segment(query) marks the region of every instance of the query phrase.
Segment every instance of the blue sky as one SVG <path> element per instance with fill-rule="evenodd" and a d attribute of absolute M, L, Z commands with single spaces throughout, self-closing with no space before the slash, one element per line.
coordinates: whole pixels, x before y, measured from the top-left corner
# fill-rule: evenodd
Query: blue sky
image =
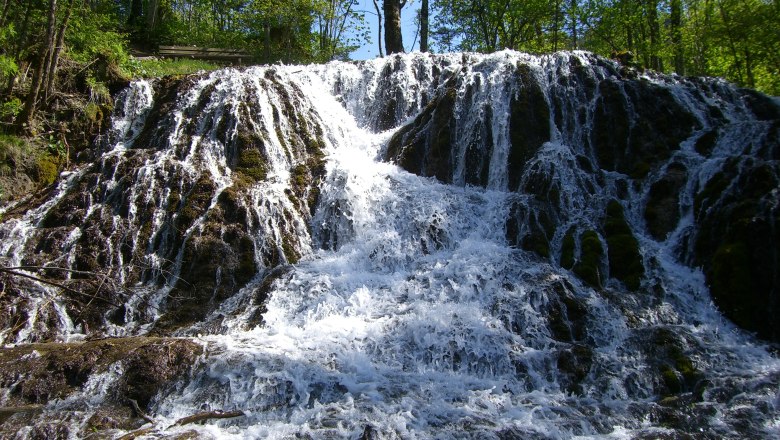
<path fill-rule="evenodd" d="M 366 43 L 350 55 L 353 60 L 362 60 L 374 58 L 378 56 L 377 31 L 377 18 L 374 6 L 372 0 L 358 0 L 358 10 L 365 12 L 366 21 L 370 28 L 371 42 Z M 406 6 L 402 9 L 401 13 L 403 40 L 406 51 L 409 52 L 419 49 L 419 36 L 413 48 L 412 45 L 415 39 L 416 27 L 415 22 L 415 17 L 420 6 L 419 0 L 407 0 Z M 380 7 L 382 7 L 382 0 L 377 0 Z"/>

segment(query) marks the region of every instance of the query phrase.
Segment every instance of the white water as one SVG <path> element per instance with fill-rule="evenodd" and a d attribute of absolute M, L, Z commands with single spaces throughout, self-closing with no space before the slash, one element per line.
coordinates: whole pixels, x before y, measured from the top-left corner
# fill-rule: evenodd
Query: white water
<path fill-rule="evenodd" d="M 663 285 L 669 295 L 653 306 L 630 299 L 611 301 L 586 287 L 574 277 L 505 244 L 504 228 L 509 202 L 520 196 L 507 192 L 450 186 L 413 175 L 377 160 L 389 132 L 374 134 L 359 127 L 371 121 L 347 114 L 312 72 L 295 67 L 286 79 L 299 84 L 329 128 L 328 173 L 314 225 L 315 239 L 321 230 L 338 231 L 338 250 L 316 250 L 275 283 L 262 328 L 205 337 L 210 353 L 205 366 L 184 389 L 158 403 L 157 411 L 164 423 L 205 409 L 244 410 L 245 418 L 197 428 L 199 435 L 221 438 L 357 438 L 370 425 L 379 438 L 493 438 L 497 436 L 572 438 L 631 438 L 638 433 L 661 435 L 668 431 L 645 419 L 636 419 L 631 407 L 653 407 L 653 383 L 642 374 L 649 367 L 629 337 L 636 329 L 661 325 L 692 336 L 701 346 L 695 357 L 696 367 L 708 373 L 714 389 L 733 380 L 768 384 L 750 399 L 775 409 L 765 426 L 767 434 L 777 433 L 779 395 L 775 385 L 780 363 L 724 319 L 710 303 L 701 274 L 680 265 L 664 245 L 648 244 L 645 259 L 658 258 Z M 594 347 L 594 364 L 578 397 L 562 388 L 555 359 L 567 345 L 551 338 L 546 319 L 550 288 L 566 279 L 575 290 L 569 292 L 587 302 L 589 343 Z M 562 143 L 542 152 L 538 160 L 556 160 L 570 149 Z M 571 185 L 569 207 L 587 210 L 579 185 Z M 319 75 L 350 74 L 351 65 L 329 65 Z M 711 424 L 718 433 L 718 417 L 728 418 L 731 409 L 719 406 Z M 424 86 L 404 84 L 414 96 Z M 718 434 L 728 437 L 736 434 L 724 425 Z"/>
<path fill-rule="evenodd" d="M 711 303 L 701 273 L 680 264 L 674 255 L 675 238 L 688 226 L 684 221 L 665 243 L 639 234 L 645 262 L 654 261 L 649 277 L 666 292 L 660 299 L 628 294 L 612 283 L 601 293 L 586 286 L 570 273 L 506 243 L 505 226 L 511 203 L 525 203 L 528 196 L 506 191 L 506 170 L 494 165 L 487 189 L 442 184 L 433 179 L 416 176 L 379 160 L 392 131 L 372 133 L 379 116 L 375 106 L 367 105 L 390 86 L 398 99 L 397 120 L 413 117 L 425 104 L 422 97 L 439 86 L 425 73 L 432 63 L 426 56 L 401 57 L 400 79 L 389 85 L 377 83 L 385 59 L 356 65 L 336 63 L 321 67 L 279 66 L 272 68 L 287 86 L 295 85 L 307 98 L 305 104 L 325 129 L 327 173 L 309 235 L 300 218 L 293 222 L 303 258 L 274 284 L 262 325 L 248 330 L 244 324 L 251 311 L 238 307 L 250 287 L 213 313 L 227 315 L 221 333 L 195 338 L 206 345 L 206 354 L 190 378 L 152 404 L 157 430 L 148 439 L 195 430 L 201 438 L 358 438 L 369 425 L 378 439 L 474 438 L 631 438 L 675 433 L 648 415 L 658 408 L 652 362 L 638 348 L 644 330 L 663 326 L 695 343 L 685 349 L 710 383 L 702 401 L 690 405 L 713 410 L 705 425 L 709 435 L 738 438 L 734 425 L 744 407 L 756 409 L 754 432 L 780 436 L 780 363 L 765 347 L 724 319 Z M 618 176 L 607 175 L 602 184 L 576 166 L 577 141 L 585 128 L 569 129 L 570 137 L 555 134 L 533 160 L 561 181 L 563 209 L 575 211 L 570 222 L 592 224 L 613 191 Z M 283 191 L 295 155 L 278 151 L 269 180 L 251 189 L 258 249 L 279 242 L 279 225 L 261 221 L 294 210 Z M 519 61 L 530 62 L 537 70 L 564 63 L 560 57 L 538 58 L 502 52 L 491 57 L 472 57 L 462 63 L 460 54 L 438 62 L 452 75 L 479 62 L 468 74 L 481 77 L 482 89 L 476 100 L 498 99 L 508 93 L 496 72 Z M 587 304 L 586 339 L 575 344 L 553 338 L 548 320 L 551 304 L 563 293 Z M 592 363 L 578 393 L 569 391 L 557 358 L 582 343 L 592 348 Z M 242 410 L 246 416 L 202 425 L 172 426 L 178 418 L 209 410 Z M 214 157 L 199 157 L 221 186 L 228 186 L 230 174 L 216 140 L 210 150 L 197 140 L 190 147 L 214 152 Z M 506 121 L 496 101 L 493 122 L 496 164 L 507 154 Z M 204 81 L 253 82 L 267 74 L 264 67 L 240 72 L 221 72 Z M 150 177 L 168 161 L 179 164 L 171 148 L 148 162 Z M 274 96 L 258 96 L 262 110 L 255 123 L 268 125 Z M 94 393 L 104 393 L 111 382 L 102 377 L 90 382 Z M 226 86 L 225 99 L 251 99 L 230 94 L 237 89 Z M 640 215 L 627 209 L 628 220 L 637 225 Z M 159 304 L 165 301 L 166 289 L 152 295 Z M 122 122 L 122 133 L 133 133 L 132 122 Z M 130 304 L 140 306 L 148 292 L 142 292 Z M 595 185 L 603 194 L 595 198 L 586 187 Z M 131 324 L 114 330 L 119 334 L 136 329 Z M 552 247 L 559 250 L 562 232 L 557 234 Z M 704 163 L 699 169 L 702 182 L 709 168 Z M 268 142 L 280 146 L 272 129 Z M 138 117 L 142 111 L 128 110 L 124 113 Z"/>

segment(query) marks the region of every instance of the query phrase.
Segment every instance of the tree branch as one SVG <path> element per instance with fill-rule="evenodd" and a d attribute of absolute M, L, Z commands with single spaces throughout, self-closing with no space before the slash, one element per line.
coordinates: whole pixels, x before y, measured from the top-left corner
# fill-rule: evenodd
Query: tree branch
<path fill-rule="evenodd" d="M 243 411 L 238 410 L 225 412 L 223 411 L 218 410 L 214 411 L 204 412 L 199 413 L 179 419 L 175 422 L 174 426 L 181 426 L 205 420 L 212 419 L 222 419 L 239 417 L 245 415 Z"/>
<path fill-rule="evenodd" d="M 93 295 L 73 289 L 63 284 L 42 278 L 16 271 L 11 268 L 0 267 L 0 272 L 8 273 L 10 275 L 30 279 L 45 284 L 60 288 L 70 293 L 81 296 L 102 301 L 113 306 L 120 307 L 120 305 L 109 300 L 108 299 Z M 42 269 L 46 269 L 44 266 Z"/>

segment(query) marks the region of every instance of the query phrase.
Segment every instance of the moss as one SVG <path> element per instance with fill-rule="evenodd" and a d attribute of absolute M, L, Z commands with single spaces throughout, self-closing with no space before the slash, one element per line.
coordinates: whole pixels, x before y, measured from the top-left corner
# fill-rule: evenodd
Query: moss
<path fill-rule="evenodd" d="M 104 339 L 79 343 L 49 343 L 27 344 L 11 348 L 0 348 L 0 382 L 7 384 L 14 383 L 10 396 L 17 403 L 45 403 L 56 398 L 64 398 L 81 389 L 91 375 L 106 372 L 111 365 L 121 362 L 124 368 L 115 393 L 110 393 L 108 397 L 122 399 L 126 397 L 137 399 L 142 406 L 146 406 L 151 398 L 173 381 L 187 372 L 203 349 L 199 345 L 187 340 L 143 337 Z"/>
<path fill-rule="evenodd" d="M 644 217 L 648 230 L 655 239 L 664 240 L 669 233 L 674 230 L 680 220 L 679 198 L 680 192 L 688 179 L 686 167 L 682 164 L 672 163 L 662 177 L 651 186 L 644 211 Z"/>
<path fill-rule="evenodd" d="M 291 171 L 291 183 L 293 187 L 299 190 L 303 190 L 307 186 L 308 174 L 308 167 L 303 164 L 299 164 L 294 167 Z"/>
<path fill-rule="evenodd" d="M 741 241 L 722 243 L 717 249 L 712 260 L 712 274 L 710 278 L 711 290 L 713 296 L 722 308 L 728 309 L 730 318 L 740 326 L 751 326 L 752 312 L 755 304 L 751 304 L 752 292 L 754 288 L 751 272 L 749 251 L 746 244 Z"/>
<path fill-rule="evenodd" d="M 300 256 L 297 251 L 294 245 L 294 238 L 287 234 L 285 234 L 282 241 L 282 250 L 284 254 L 285 260 L 290 264 L 295 264 L 299 260 Z"/>
<path fill-rule="evenodd" d="M 662 397 L 695 391 L 704 391 L 701 382 L 703 376 L 689 356 L 683 351 L 683 339 L 671 329 L 665 328 L 657 328 L 652 330 L 650 337 L 642 346 L 650 361 L 654 365 L 662 386 L 660 393 Z"/>
<path fill-rule="evenodd" d="M 623 282 L 629 290 L 636 291 L 640 286 L 641 280 L 644 275 L 644 269 L 638 243 L 625 219 L 622 207 L 617 201 L 613 200 L 608 203 L 604 227 L 608 250 L 608 258 L 611 276 Z"/>
<path fill-rule="evenodd" d="M 597 233 L 592 230 L 587 230 L 582 233 L 580 237 L 580 254 L 579 259 L 574 266 L 574 272 L 584 281 L 591 286 L 599 288 L 603 285 L 600 272 L 601 261 L 604 253 L 602 244 Z"/>
<path fill-rule="evenodd" d="M 456 89 L 448 88 L 433 99 L 413 121 L 400 129 L 389 139 L 385 160 L 393 162 L 409 172 L 429 177 L 435 177 L 442 182 L 449 183 L 452 175 L 451 162 L 454 118 L 453 114 L 457 96 Z"/>
<path fill-rule="evenodd" d="M 647 162 L 641 161 L 634 164 L 629 175 L 633 179 L 642 179 L 647 176 L 651 169 L 651 166 Z"/>
<path fill-rule="evenodd" d="M 55 182 L 58 176 L 59 170 L 59 165 L 57 160 L 47 155 L 41 155 L 36 162 L 36 171 L 34 175 L 36 181 L 42 186 L 48 186 Z"/>
<path fill-rule="evenodd" d="M 508 184 L 509 190 L 516 190 L 518 186 L 526 164 L 536 153 L 544 143 L 550 140 L 550 110 L 543 90 L 534 76 L 530 66 L 522 64 L 518 64 L 515 77 L 520 84 L 518 91 L 512 98 L 510 102 L 509 128 L 510 140 L 510 149 L 507 161 Z"/>
<path fill-rule="evenodd" d="M 236 171 L 255 182 L 265 180 L 267 176 L 268 167 L 266 159 L 259 150 L 253 149 L 248 149 L 240 151 Z"/>
<path fill-rule="evenodd" d="M 576 243 L 575 242 L 575 229 L 572 225 L 566 233 L 563 239 L 561 247 L 561 252 L 560 263 L 561 267 L 567 269 L 571 269 L 574 265 L 574 255 Z"/>

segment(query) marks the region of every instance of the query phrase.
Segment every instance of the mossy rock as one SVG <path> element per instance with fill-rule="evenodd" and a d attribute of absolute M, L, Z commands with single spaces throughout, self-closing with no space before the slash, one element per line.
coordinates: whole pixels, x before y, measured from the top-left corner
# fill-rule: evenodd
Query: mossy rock
<path fill-rule="evenodd" d="M 638 290 L 645 271 L 638 243 L 625 219 L 622 206 L 615 199 L 608 203 L 604 225 L 605 237 L 607 242 L 609 267 L 611 276 L 623 282 L 626 287 L 632 291 Z"/>
<path fill-rule="evenodd" d="M 596 231 L 590 230 L 586 230 L 580 236 L 580 254 L 578 259 L 573 268 L 575 274 L 586 283 L 592 287 L 601 288 L 603 284 L 601 272 L 602 259 L 604 255 L 603 247 L 600 239 Z"/>
<path fill-rule="evenodd" d="M 434 177 L 445 183 L 451 183 L 453 171 L 451 161 L 454 138 L 454 110 L 457 97 L 455 88 L 447 88 L 432 100 L 414 120 L 397 131 L 388 142 L 385 160 L 393 162 L 409 172 L 426 177 Z"/>
<path fill-rule="evenodd" d="M 561 351 L 558 355 L 556 363 L 559 381 L 566 392 L 577 395 L 583 395 L 582 382 L 587 378 L 593 363 L 593 350 L 588 346 L 579 344 L 575 344 L 570 348 Z"/>
<path fill-rule="evenodd" d="M 567 230 L 562 241 L 561 248 L 561 252 L 560 263 L 561 267 L 568 269 L 572 269 L 575 263 L 574 256 L 576 246 L 575 235 L 576 231 L 574 225 Z"/>
<path fill-rule="evenodd" d="M 510 148 L 507 166 L 508 184 L 509 190 L 516 190 L 525 169 L 526 164 L 538 151 L 544 143 L 550 140 L 550 109 L 541 86 L 534 76 L 530 65 L 518 64 L 514 77 L 518 85 L 518 91 L 511 97 L 510 104 L 509 124 Z"/>
<path fill-rule="evenodd" d="M 657 181 L 652 184 L 645 207 L 644 216 L 649 232 L 657 240 L 663 240 L 670 232 L 674 230 L 679 222 L 680 216 L 679 195 L 687 180 L 687 169 L 683 164 L 671 163 L 667 169 L 666 173 Z"/>
<path fill-rule="evenodd" d="M 672 329 L 660 327 L 646 330 L 643 335 L 642 339 L 637 342 L 647 357 L 651 365 L 655 369 L 654 373 L 658 379 L 658 387 L 656 391 L 661 397 L 665 397 L 694 392 L 698 393 L 697 398 L 701 399 L 704 375 L 696 366 L 692 359 L 685 353 L 683 335 L 674 333 Z"/>
<path fill-rule="evenodd" d="M 82 343 L 49 343 L 27 344 L 9 348 L 0 348 L 0 385 L 8 390 L 11 404 L 45 404 L 54 399 L 63 399 L 80 390 L 92 375 L 106 372 L 110 366 L 120 362 L 123 366 L 120 380 L 114 383 L 115 391 L 108 396 L 124 406 L 124 398 L 136 399 L 141 407 L 146 407 L 153 397 L 177 380 L 184 377 L 202 352 L 202 346 L 187 340 L 143 337 L 94 340 Z"/>
<path fill-rule="evenodd" d="M 680 143 L 688 138 L 695 130 L 700 128 L 700 123 L 690 112 L 676 101 L 671 91 L 665 87 L 641 80 L 623 80 L 609 79 L 599 83 L 599 94 L 593 116 L 593 128 L 590 139 L 601 167 L 611 171 L 617 171 L 635 178 L 644 178 L 650 170 L 655 169 L 664 161 L 670 157 L 672 152 L 680 148 Z"/>
<path fill-rule="evenodd" d="M 693 249 L 693 263 L 702 267 L 714 302 L 725 315 L 738 325 L 768 340 L 780 341 L 780 304 L 773 299 L 780 286 L 777 275 L 778 270 L 776 262 L 780 259 L 780 219 L 776 212 L 776 199 L 773 195 L 780 183 L 780 167 L 775 163 L 747 156 L 728 159 L 720 171 L 712 176 L 694 200 L 694 217 L 697 227 Z"/>
<path fill-rule="evenodd" d="M 268 169 L 267 161 L 261 151 L 256 149 L 244 149 L 240 151 L 238 161 L 236 166 L 236 170 L 243 177 L 250 182 L 256 182 L 266 180 Z"/>
<path fill-rule="evenodd" d="M 552 285 L 548 295 L 549 300 L 545 312 L 552 338 L 560 342 L 572 343 L 584 341 L 587 336 L 587 306 L 583 300 L 577 297 L 572 294 L 574 287 L 564 279 Z"/>

